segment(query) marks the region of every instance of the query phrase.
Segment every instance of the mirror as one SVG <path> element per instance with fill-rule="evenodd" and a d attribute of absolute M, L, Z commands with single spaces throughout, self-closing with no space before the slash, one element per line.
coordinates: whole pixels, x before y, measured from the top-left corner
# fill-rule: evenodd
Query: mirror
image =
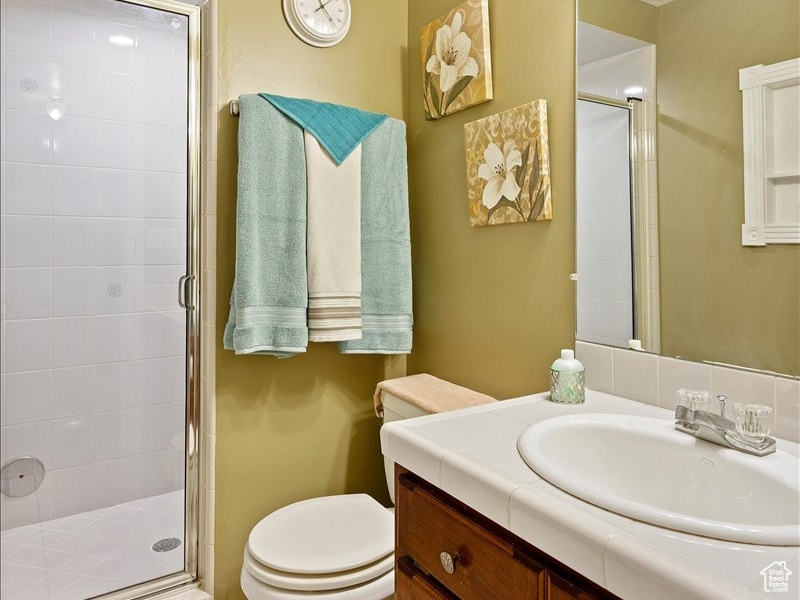
<path fill-rule="evenodd" d="M 800 53 L 800 5 L 794 0 L 578 0 L 577 212 L 578 340 L 628 347 L 628 339 L 637 338 L 647 352 L 800 376 L 800 244 L 777 244 L 758 247 L 742 246 L 744 215 L 743 127 L 739 69 L 796 59 Z M 800 194 L 793 193 L 788 202 L 800 212 Z M 794 125 L 788 133 L 796 140 L 800 132 Z M 788 176 L 800 178 L 799 163 Z"/>

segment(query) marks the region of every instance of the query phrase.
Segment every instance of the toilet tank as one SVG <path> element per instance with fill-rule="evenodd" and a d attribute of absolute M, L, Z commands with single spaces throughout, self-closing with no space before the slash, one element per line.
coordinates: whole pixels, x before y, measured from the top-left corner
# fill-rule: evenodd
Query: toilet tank
<path fill-rule="evenodd" d="M 383 408 L 383 422 L 386 423 L 425 415 L 429 413 L 414 405 L 384 390 L 381 393 L 381 401 Z M 386 478 L 389 494 L 393 505 L 395 501 L 394 488 L 394 462 L 384 456 Z"/>

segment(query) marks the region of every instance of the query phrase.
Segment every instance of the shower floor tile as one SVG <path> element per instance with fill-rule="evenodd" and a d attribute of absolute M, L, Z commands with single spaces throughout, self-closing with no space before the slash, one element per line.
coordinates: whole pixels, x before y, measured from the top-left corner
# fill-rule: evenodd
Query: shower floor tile
<path fill-rule="evenodd" d="M 184 538 L 184 495 L 182 490 L 63 518 L 6 530 L 0 532 L 0 596 L 4 600 L 81 600 L 183 570 L 184 563 L 183 543 L 172 551 L 154 552 L 151 546 L 163 538 Z"/>

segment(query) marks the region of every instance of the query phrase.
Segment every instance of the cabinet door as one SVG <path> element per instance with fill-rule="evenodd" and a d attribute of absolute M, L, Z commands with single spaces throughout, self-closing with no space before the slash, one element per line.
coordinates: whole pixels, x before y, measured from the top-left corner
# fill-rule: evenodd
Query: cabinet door
<path fill-rule="evenodd" d="M 415 568 L 408 558 L 398 560 L 396 572 L 396 587 L 395 600 L 457 600 L 455 597 L 441 590 L 434 584 L 428 581 L 424 574 Z"/>
<path fill-rule="evenodd" d="M 547 600 L 596 600 L 595 596 L 585 591 L 554 574 L 548 571 L 547 576 Z"/>

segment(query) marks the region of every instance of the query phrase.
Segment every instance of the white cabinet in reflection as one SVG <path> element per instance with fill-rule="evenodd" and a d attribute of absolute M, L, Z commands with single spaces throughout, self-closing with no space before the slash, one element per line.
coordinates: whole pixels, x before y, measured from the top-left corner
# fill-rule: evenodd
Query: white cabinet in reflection
<path fill-rule="evenodd" d="M 742 246 L 763 246 L 769 244 L 800 244 L 800 58 L 769 65 L 758 65 L 739 70 L 743 107 L 744 173 L 745 189 L 745 222 L 742 227 Z"/>

